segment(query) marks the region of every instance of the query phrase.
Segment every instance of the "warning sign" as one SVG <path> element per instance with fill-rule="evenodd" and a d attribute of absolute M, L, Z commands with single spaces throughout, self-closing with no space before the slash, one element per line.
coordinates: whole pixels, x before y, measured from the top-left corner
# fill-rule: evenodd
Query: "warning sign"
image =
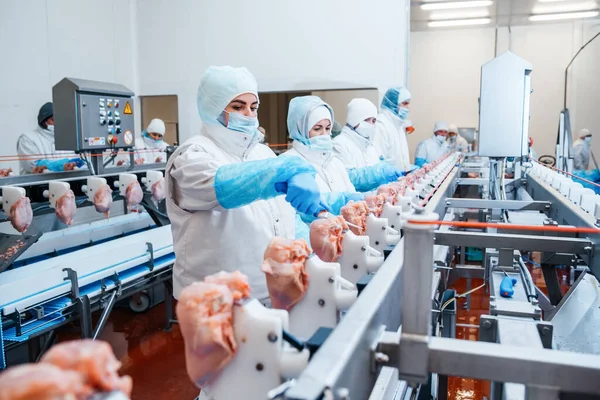
<path fill-rule="evenodd" d="M 126 102 L 126 105 L 125 105 L 123 113 L 126 114 L 132 114 L 132 109 L 130 103 L 131 102 Z"/>
<path fill-rule="evenodd" d="M 131 145 L 133 141 L 133 135 L 131 131 L 127 130 L 124 134 L 124 141 L 126 144 L 127 145 Z M 131 109 L 130 110 L 131 112 Z"/>

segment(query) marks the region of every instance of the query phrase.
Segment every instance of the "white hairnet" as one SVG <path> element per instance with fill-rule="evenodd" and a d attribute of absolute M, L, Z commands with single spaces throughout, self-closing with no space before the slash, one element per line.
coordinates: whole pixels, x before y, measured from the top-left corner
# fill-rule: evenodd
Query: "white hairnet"
<path fill-rule="evenodd" d="M 319 107 L 309 112 L 308 125 L 309 130 L 313 128 L 319 121 L 326 119 L 332 122 L 332 116 L 328 108 L 324 105 Z"/>
<path fill-rule="evenodd" d="M 210 124 L 218 124 L 218 118 L 223 112 L 228 104 L 234 99 L 242 94 L 249 93 L 253 94 L 258 98 L 258 94 L 257 83 L 253 75 L 245 68 L 235 68 L 228 66 L 222 66 L 218 67 L 212 66 L 205 71 L 199 86 L 197 97 L 198 112 L 203 123 Z"/>
<path fill-rule="evenodd" d="M 444 121 L 437 121 L 435 124 L 434 129 L 434 133 L 438 131 L 444 130 L 448 131 L 449 129 L 448 124 Z"/>
<path fill-rule="evenodd" d="M 377 108 L 372 102 L 367 99 L 361 98 L 355 98 L 348 103 L 347 110 L 347 124 L 352 127 L 356 126 L 365 120 L 369 118 L 376 118 L 378 114 Z"/>
<path fill-rule="evenodd" d="M 164 136 L 166 130 L 164 122 L 160 119 L 152 119 L 146 130 L 149 133 L 159 134 Z"/>
<path fill-rule="evenodd" d="M 450 124 L 448 130 L 449 134 L 450 132 L 458 134 L 458 127 L 456 125 L 452 124 Z"/>
<path fill-rule="evenodd" d="M 591 131 L 588 129 L 584 128 L 582 129 L 581 129 L 579 134 L 579 138 L 583 138 L 587 136 L 591 135 Z"/>

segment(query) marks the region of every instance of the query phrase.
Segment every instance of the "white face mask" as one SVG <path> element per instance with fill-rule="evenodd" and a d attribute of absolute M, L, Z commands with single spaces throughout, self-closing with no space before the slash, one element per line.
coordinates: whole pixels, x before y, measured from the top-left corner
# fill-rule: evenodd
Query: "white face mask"
<path fill-rule="evenodd" d="M 48 125 L 46 129 L 52 133 L 54 133 L 54 125 Z"/>
<path fill-rule="evenodd" d="M 446 138 L 446 137 L 438 135 L 435 135 L 435 139 L 437 140 L 439 144 L 443 144 L 445 142 Z"/>
<path fill-rule="evenodd" d="M 376 126 L 365 121 L 364 121 L 359 124 L 357 128 L 354 129 L 359 135 L 367 139 L 369 139 L 374 135 L 376 128 Z"/>
<path fill-rule="evenodd" d="M 584 140 L 587 144 L 590 144 L 591 143 L 592 137 L 585 137 Z"/>

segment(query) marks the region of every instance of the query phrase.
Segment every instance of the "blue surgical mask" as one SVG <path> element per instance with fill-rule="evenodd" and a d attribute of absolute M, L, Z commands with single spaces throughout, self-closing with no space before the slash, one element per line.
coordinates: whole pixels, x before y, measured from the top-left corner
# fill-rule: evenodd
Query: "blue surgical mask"
<path fill-rule="evenodd" d="M 257 117 L 248 117 L 244 115 L 237 113 L 232 113 L 225 111 L 228 115 L 228 122 L 226 126 L 220 118 L 219 121 L 229 129 L 235 131 L 244 133 L 253 137 L 256 133 L 259 126 L 259 122 Z"/>
<path fill-rule="evenodd" d="M 333 143 L 330 135 L 322 135 L 314 137 L 309 139 L 308 147 L 313 150 L 322 151 L 331 151 L 333 148 Z"/>
<path fill-rule="evenodd" d="M 397 114 L 399 118 L 403 120 L 406 119 L 407 116 L 409 112 L 409 109 L 405 107 L 399 106 L 398 108 L 398 112 Z"/>
<path fill-rule="evenodd" d="M 592 139 L 592 137 L 590 136 L 586 137 L 585 136 L 584 141 L 588 144 L 590 144 Z"/>
<path fill-rule="evenodd" d="M 46 129 L 52 133 L 54 133 L 54 125 L 48 125 Z"/>
<path fill-rule="evenodd" d="M 434 136 L 437 141 L 439 144 L 443 144 L 446 140 L 446 137 L 440 135 L 436 135 Z"/>

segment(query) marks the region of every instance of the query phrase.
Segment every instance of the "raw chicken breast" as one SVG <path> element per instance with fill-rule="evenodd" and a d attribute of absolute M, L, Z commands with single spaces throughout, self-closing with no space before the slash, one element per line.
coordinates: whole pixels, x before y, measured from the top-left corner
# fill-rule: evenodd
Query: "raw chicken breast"
<path fill-rule="evenodd" d="M 69 190 L 59 198 L 56 202 L 56 206 L 55 210 L 57 216 L 60 221 L 68 225 L 71 225 L 77 210 L 77 207 L 75 201 L 75 196 L 73 191 Z"/>
<path fill-rule="evenodd" d="M 186 287 L 181 291 L 176 308 L 176 313 L 185 344 L 186 368 L 189 377 L 199 389 L 215 380 L 220 371 L 232 360 L 237 347 L 233 330 L 233 314 L 234 296 L 228 286 L 222 284 L 202 282 L 197 282 Z"/>
<path fill-rule="evenodd" d="M 159 180 L 152 185 L 151 189 L 153 200 L 158 203 L 159 202 L 165 199 L 166 195 L 165 188 L 165 180 L 162 176 Z"/>
<path fill-rule="evenodd" d="M 250 288 L 247 276 L 238 271 L 230 272 L 221 271 L 221 272 L 204 277 L 204 282 L 209 283 L 225 285 L 232 293 L 234 301 L 238 301 L 244 298 L 250 298 Z"/>
<path fill-rule="evenodd" d="M 271 301 L 273 308 L 282 309 L 289 311 L 301 300 L 305 293 L 308 286 L 308 282 L 309 278 L 305 270 L 305 262 L 307 257 L 311 252 L 309 247 L 305 240 L 301 239 L 295 240 L 291 240 L 278 237 L 274 237 L 265 251 L 262 267 L 262 271 L 266 274 L 267 285 Z"/>
<path fill-rule="evenodd" d="M 329 262 L 336 262 L 342 251 L 343 231 L 348 230 L 348 226 L 342 216 L 338 216 L 334 218 L 318 219 L 313 222 L 310 227 L 310 238 L 311 246 L 314 252 L 322 261 Z"/>
<path fill-rule="evenodd" d="M 48 168 L 45 166 L 36 166 L 32 168 L 32 173 L 35 174 L 43 173 Z"/>
<path fill-rule="evenodd" d="M 137 205 L 142 201 L 143 197 L 143 193 L 140 185 L 138 181 L 132 181 L 128 186 L 126 190 L 126 195 L 125 197 L 128 207 L 131 207 Z"/>
<path fill-rule="evenodd" d="M 63 169 L 65 171 L 71 171 L 75 169 L 77 165 L 77 164 L 73 162 L 69 162 L 64 164 Z"/>
<path fill-rule="evenodd" d="M 83 399 L 93 393 L 88 386 L 85 385 L 84 378 L 79 374 L 73 371 L 65 371 L 54 365 L 45 363 L 40 363 L 36 364 L 25 364 L 9 368 L 0 374 L 0 400 L 68 400 Z"/>
<path fill-rule="evenodd" d="M 351 224 L 350 229 L 353 233 L 359 236 L 363 236 L 366 232 L 366 220 L 369 213 L 369 209 L 366 202 L 362 201 L 357 202 L 351 201 L 347 204 L 341 208 L 341 215 L 343 216 L 344 220 Z M 357 228 L 356 226 L 361 227 Z"/>
<path fill-rule="evenodd" d="M 386 196 L 382 194 L 378 194 L 374 196 L 366 196 L 365 201 L 369 210 L 369 212 L 379 218 L 383 210 L 383 207 L 386 201 Z"/>
<path fill-rule="evenodd" d="M 379 187 L 377 191 L 377 195 L 382 195 L 384 196 L 386 201 L 393 205 L 395 205 L 395 204 L 397 200 L 398 191 L 398 187 L 394 183 L 390 183 L 390 184 L 383 185 Z"/>
<path fill-rule="evenodd" d="M 399 182 L 394 182 L 389 184 L 390 187 L 397 192 L 397 196 L 399 195 L 400 196 L 404 196 L 407 186 L 406 181 L 403 177 L 402 180 L 397 181 Z M 397 197 L 396 196 L 396 201 L 397 199 Z"/>
<path fill-rule="evenodd" d="M 13 172 L 12 168 L 7 168 L 9 169 L 0 169 L 0 177 L 7 177 Z"/>
<path fill-rule="evenodd" d="M 100 213 L 104 213 L 105 217 L 108 218 L 111 206 L 113 201 L 112 196 L 112 191 L 109 185 L 107 184 L 97 190 L 94 196 L 94 201 L 93 201 L 96 211 Z"/>
<path fill-rule="evenodd" d="M 162 156 L 158 156 L 155 160 L 155 163 L 161 163 L 163 162 L 163 158 Z"/>
<path fill-rule="evenodd" d="M 140 165 L 144 164 L 145 160 L 144 158 L 138 158 L 133 162 L 137 165 Z"/>
<path fill-rule="evenodd" d="M 22 233 L 28 229 L 32 222 L 33 214 L 30 199 L 26 197 L 22 197 L 16 202 L 11 206 L 9 218 L 12 226 L 19 232 Z"/>
<path fill-rule="evenodd" d="M 78 372 L 86 385 L 95 391 L 103 392 L 116 390 L 121 392 L 130 397 L 132 389 L 132 381 L 131 377 L 127 376 L 120 377 L 117 372 L 122 365 L 116 358 L 109 344 L 105 342 L 90 340 L 77 340 L 61 343 L 51 348 L 42 358 L 40 362 L 54 365 L 64 370 L 73 371 Z"/>

